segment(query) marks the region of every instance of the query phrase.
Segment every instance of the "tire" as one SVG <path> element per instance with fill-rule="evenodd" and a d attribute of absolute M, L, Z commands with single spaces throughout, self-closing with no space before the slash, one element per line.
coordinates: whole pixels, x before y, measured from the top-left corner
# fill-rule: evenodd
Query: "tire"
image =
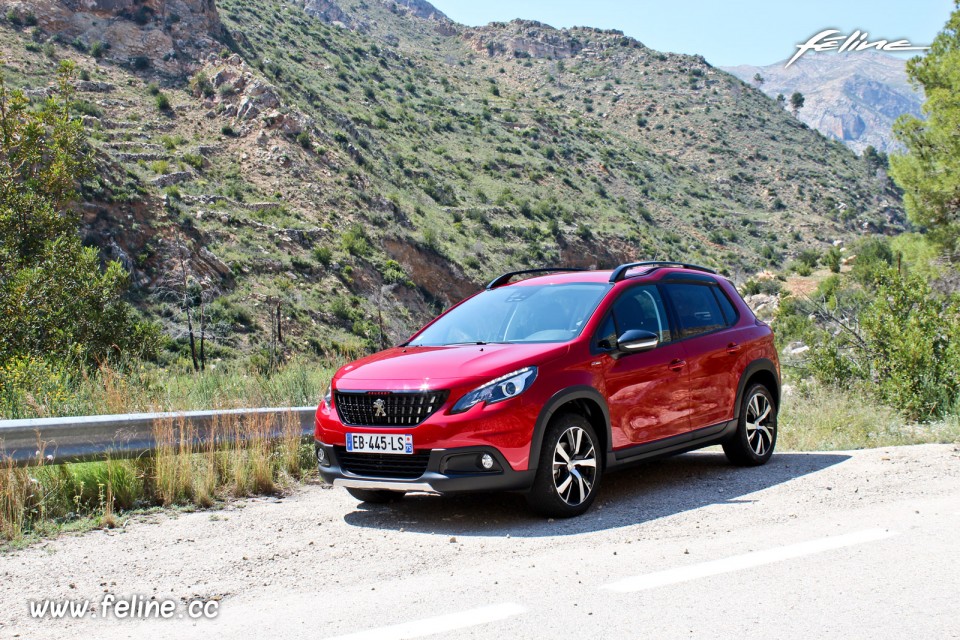
<path fill-rule="evenodd" d="M 566 518 L 580 515 L 589 509 L 597 494 L 602 474 L 602 461 L 598 438 L 592 426 L 583 416 L 573 413 L 565 413 L 554 418 L 544 435 L 538 466 L 533 485 L 525 497 L 531 509 L 538 514 L 548 517 Z"/>
<path fill-rule="evenodd" d="M 398 501 L 403 498 L 406 492 L 400 491 L 396 491 L 376 489 L 367 489 L 347 487 L 347 492 L 355 498 L 363 502 L 378 504 L 384 504 Z"/>
<path fill-rule="evenodd" d="M 778 409 L 770 391 L 763 384 L 754 384 L 748 388 L 742 399 L 736 433 L 722 445 L 725 455 L 731 463 L 740 466 L 759 466 L 765 464 L 771 457 L 776 444 L 777 434 L 777 417 Z"/>

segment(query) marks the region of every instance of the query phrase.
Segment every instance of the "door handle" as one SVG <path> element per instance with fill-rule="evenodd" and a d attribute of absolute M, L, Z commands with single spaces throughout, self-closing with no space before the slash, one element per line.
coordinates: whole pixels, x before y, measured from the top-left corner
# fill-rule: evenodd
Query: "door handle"
<path fill-rule="evenodd" d="M 729 354 L 733 354 L 739 351 L 741 347 L 738 343 L 732 342 L 727 345 L 726 349 Z"/>
<path fill-rule="evenodd" d="M 687 364 L 685 360 L 677 359 L 671 361 L 668 367 L 673 371 L 678 372 L 682 370 Z"/>

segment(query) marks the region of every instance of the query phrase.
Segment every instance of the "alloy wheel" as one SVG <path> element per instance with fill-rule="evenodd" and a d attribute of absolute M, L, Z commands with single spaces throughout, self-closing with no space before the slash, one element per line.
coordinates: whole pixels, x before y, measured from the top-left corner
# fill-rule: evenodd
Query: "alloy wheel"
<path fill-rule="evenodd" d="M 771 403 L 763 393 L 755 393 L 748 403 L 745 423 L 747 440 L 750 447 L 757 456 L 763 456 L 772 444 L 776 427 L 771 419 L 772 413 Z"/>
<path fill-rule="evenodd" d="M 581 505 L 590 495 L 595 484 L 597 469 L 596 450 L 591 437 L 584 429 L 571 425 L 559 438 L 553 455 L 553 475 L 555 488 L 562 501 L 571 506 Z"/>

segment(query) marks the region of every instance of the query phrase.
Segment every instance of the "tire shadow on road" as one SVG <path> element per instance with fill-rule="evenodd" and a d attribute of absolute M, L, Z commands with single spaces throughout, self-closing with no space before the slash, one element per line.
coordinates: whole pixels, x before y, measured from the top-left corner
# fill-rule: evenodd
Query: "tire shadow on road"
<path fill-rule="evenodd" d="M 612 529 L 650 521 L 716 504 L 752 502 L 751 494 L 833 466 L 848 460 L 850 456 L 838 453 L 776 453 L 769 463 L 761 467 L 745 468 L 731 466 L 722 453 L 703 451 L 646 463 L 639 466 L 605 475 L 596 502 L 587 513 L 576 518 L 553 521 L 530 514 L 522 495 L 516 493 L 440 495 L 413 492 L 398 502 L 385 505 L 359 503 L 356 511 L 344 515 L 347 525 L 367 528 L 401 530 L 459 536 L 492 536 L 535 537 L 569 535 Z"/>

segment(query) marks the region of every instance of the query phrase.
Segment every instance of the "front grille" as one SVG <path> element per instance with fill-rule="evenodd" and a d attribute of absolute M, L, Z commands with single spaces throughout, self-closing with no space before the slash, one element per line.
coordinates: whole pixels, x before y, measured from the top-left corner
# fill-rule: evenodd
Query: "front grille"
<path fill-rule="evenodd" d="M 442 406 L 448 395 L 448 391 L 361 393 L 337 391 L 335 395 L 335 405 L 341 421 L 346 424 L 360 426 L 379 426 L 402 427 L 419 425 Z"/>
<path fill-rule="evenodd" d="M 356 475 L 380 478 L 409 479 L 415 479 L 421 477 L 427 469 L 430 456 L 430 451 L 408 455 L 396 454 L 348 453 L 344 447 L 336 447 L 335 450 L 342 470 Z"/>

